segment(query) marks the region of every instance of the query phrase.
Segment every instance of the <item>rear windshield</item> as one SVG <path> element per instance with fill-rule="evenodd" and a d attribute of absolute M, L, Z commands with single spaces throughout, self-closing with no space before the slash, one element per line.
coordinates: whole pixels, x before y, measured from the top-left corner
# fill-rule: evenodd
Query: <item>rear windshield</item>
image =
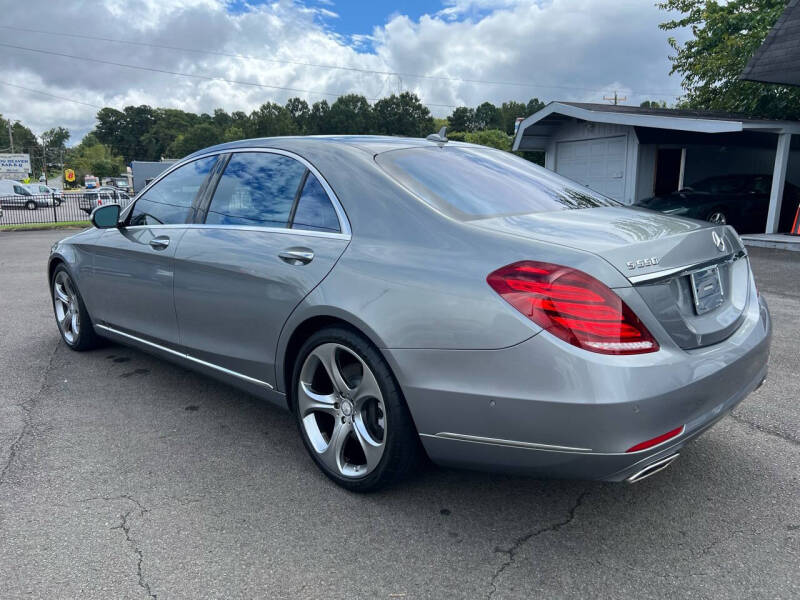
<path fill-rule="evenodd" d="M 376 156 L 377 163 L 394 178 L 431 206 L 452 217 L 463 220 L 570 209 L 589 208 L 601 206 L 619 206 L 618 202 L 512 154 L 494 149 L 452 146 L 391 150 Z"/>

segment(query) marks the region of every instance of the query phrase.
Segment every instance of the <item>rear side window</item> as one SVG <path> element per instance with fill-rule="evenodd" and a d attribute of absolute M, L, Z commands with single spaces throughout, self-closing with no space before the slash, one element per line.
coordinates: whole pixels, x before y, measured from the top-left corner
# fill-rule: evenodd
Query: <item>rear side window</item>
<path fill-rule="evenodd" d="M 305 230 L 331 232 L 340 232 L 340 227 L 338 217 L 329 197 L 319 180 L 309 172 L 298 201 L 291 228 Z"/>
<path fill-rule="evenodd" d="M 206 219 L 206 224 L 228 224 L 251 225 L 269 227 L 286 227 L 297 191 L 305 171 L 305 166 L 293 159 L 283 155 L 268 153 L 244 153 L 233 154 L 219 182 L 209 207 Z"/>
<path fill-rule="evenodd" d="M 389 174 L 431 206 L 452 217 L 465 220 L 498 216 L 603 206 L 618 206 L 619 203 L 572 181 L 509 153 L 491 149 L 456 146 L 432 146 L 388 151 L 376 156 L 376 160 Z"/>
<path fill-rule="evenodd" d="M 128 224 L 132 226 L 141 225 L 174 224 L 186 223 L 193 214 L 193 203 L 198 192 L 208 176 L 217 160 L 215 156 L 196 160 L 182 166 L 165 176 L 137 200 L 130 214 Z M 111 195 L 104 193 L 103 197 Z"/>

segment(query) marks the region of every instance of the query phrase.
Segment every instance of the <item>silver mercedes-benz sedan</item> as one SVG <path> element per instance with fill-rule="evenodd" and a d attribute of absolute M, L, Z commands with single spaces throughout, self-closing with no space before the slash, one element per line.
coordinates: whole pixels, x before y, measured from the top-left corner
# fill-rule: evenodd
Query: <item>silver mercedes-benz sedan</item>
<path fill-rule="evenodd" d="M 757 291 L 745 248 L 733 228 L 627 207 L 509 153 L 435 137 L 431 140 L 375 137 L 273 138 L 235 142 L 199 151 L 172 167 L 142 191 L 130 206 L 102 205 L 91 213 L 94 227 L 55 244 L 47 267 L 56 319 L 65 344 L 78 351 L 92 348 L 104 338 L 143 349 L 229 382 L 291 410 L 309 455 L 329 478 L 352 491 L 374 490 L 411 472 L 425 454 L 439 464 L 562 477 L 634 482 L 667 467 L 685 444 L 724 416 L 765 380 L 771 333 L 770 313 Z"/>

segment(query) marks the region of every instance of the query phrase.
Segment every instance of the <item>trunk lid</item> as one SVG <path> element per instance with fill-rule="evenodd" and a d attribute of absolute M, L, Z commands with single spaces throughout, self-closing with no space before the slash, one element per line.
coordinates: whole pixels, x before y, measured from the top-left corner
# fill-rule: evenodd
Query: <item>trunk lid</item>
<path fill-rule="evenodd" d="M 648 210 L 624 207 L 600 207 L 577 210 L 558 211 L 491 218 L 471 221 L 473 226 L 591 252 L 605 259 L 627 278 L 674 341 L 686 350 L 716 343 L 730 336 L 740 325 L 748 298 L 750 277 L 749 266 L 739 239 L 731 229 L 694 220 L 672 217 Z"/>

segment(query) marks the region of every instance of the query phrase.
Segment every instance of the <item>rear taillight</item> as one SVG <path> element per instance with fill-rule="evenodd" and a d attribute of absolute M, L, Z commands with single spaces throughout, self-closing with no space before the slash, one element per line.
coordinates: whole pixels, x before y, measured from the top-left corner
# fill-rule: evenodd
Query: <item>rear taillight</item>
<path fill-rule="evenodd" d="M 648 353 L 659 350 L 658 344 L 644 325 L 628 306 L 608 287 L 596 279 L 581 271 L 569 267 L 536 261 L 521 261 L 498 269 L 487 277 L 487 282 L 504 299 L 539 326 L 574 346 L 597 353 L 620 355 Z"/>

